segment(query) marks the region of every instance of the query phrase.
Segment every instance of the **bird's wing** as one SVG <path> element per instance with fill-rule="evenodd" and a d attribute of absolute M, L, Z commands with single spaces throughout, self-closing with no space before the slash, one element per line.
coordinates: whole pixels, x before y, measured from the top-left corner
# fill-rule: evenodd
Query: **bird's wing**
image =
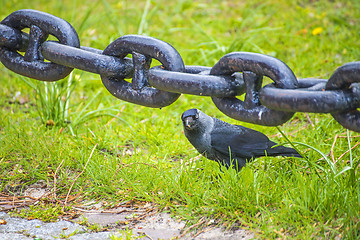
<path fill-rule="evenodd" d="M 276 144 L 269 140 L 267 136 L 266 136 L 260 132 L 241 126 L 235 125 L 230 125 L 224 126 L 220 124 L 214 128 L 211 134 L 211 142 L 212 146 L 215 150 L 225 154 L 229 155 L 229 147 L 231 150 L 231 154 L 235 157 L 250 158 L 258 156 L 265 156 L 265 150 Z"/>

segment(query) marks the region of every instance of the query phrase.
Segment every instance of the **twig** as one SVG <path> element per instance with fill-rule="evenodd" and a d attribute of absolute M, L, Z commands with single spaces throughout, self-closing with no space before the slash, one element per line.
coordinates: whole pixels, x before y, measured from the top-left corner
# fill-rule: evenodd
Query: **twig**
<path fill-rule="evenodd" d="M 360 145 L 360 142 L 357 143 L 350 149 L 345 152 L 341 155 L 340 156 L 337 160 L 336 162 L 339 160 L 345 155 L 359 145 Z"/>
<path fill-rule="evenodd" d="M 82 172 L 79 173 L 75 178 L 68 192 L 65 200 L 64 205 L 66 205 L 70 194 L 73 187 L 75 183 L 80 176 L 81 175 L 83 174 L 86 169 L 87 166 L 92 156 L 94 151 L 98 144 L 96 144 L 92 150 L 92 151 L 82 171 Z"/>
<path fill-rule="evenodd" d="M 334 156 L 334 149 L 338 136 L 338 134 L 336 134 L 330 151 L 331 158 L 334 163 L 336 162 Z"/>
<path fill-rule="evenodd" d="M 211 228 L 207 228 L 200 231 L 193 236 L 192 237 L 192 238 L 196 238 L 197 236 L 201 234 L 209 231 L 213 229 L 215 227 L 209 227 Z"/>
<path fill-rule="evenodd" d="M 324 160 L 324 157 L 322 157 L 318 159 L 315 161 L 317 162 L 321 160 Z M 329 153 L 327 154 L 325 155 L 328 156 L 331 154 Z"/>
<path fill-rule="evenodd" d="M 54 174 L 54 184 L 52 185 L 54 185 L 53 189 L 54 187 L 54 192 L 53 196 L 55 200 L 57 200 L 56 191 L 56 186 L 57 182 L 56 184 L 56 179 L 58 171 L 62 165 L 65 159 L 64 158 L 58 166 Z"/>
<path fill-rule="evenodd" d="M 277 234 L 281 236 L 282 236 L 283 239 L 287 238 L 286 237 L 281 231 L 277 231 L 276 229 L 272 230 Z"/>
<path fill-rule="evenodd" d="M 5 201 L 9 199 L 14 199 L 14 198 L 18 200 L 19 199 L 24 198 L 28 198 L 33 200 L 37 200 L 37 198 L 30 196 L 24 195 L 26 196 L 14 196 L 0 197 L 0 202 L 1 200 L 5 200 Z"/>
<path fill-rule="evenodd" d="M 72 207 L 72 209 L 82 212 L 98 214 L 99 213 L 106 213 L 119 214 L 125 212 L 137 212 L 142 210 L 125 209 L 117 211 L 101 210 L 102 211 L 90 210 L 84 209 L 76 207 Z"/>
<path fill-rule="evenodd" d="M 17 208 L 28 206 L 33 202 L 31 201 L 29 202 L 28 202 L 15 206 L 9 207 L 11 208 L 1 209 L 1 211 L 9 211 L 14 209 Z"/>
<path fill-rule="evenodd" d="M 120 161 L 118 165 L 117 166 L 116 172 L 115 173 L 115 177 L 117 177 L 117 175 L 120 170 L 120 166 L 123 165 L 121 158 Z"/>
<path fill-rule="evenodd" d="M 40 200 L 45 197 L 51 194 L 52 192 L 53 191 L 48 191 L 50 192 L 47 192 L 43 194 L 38 198 L 36 200 L 34 203 L 34 205 L 38 203 L 39 201 Z"/>
<path fill-rule="evenodd" d="M 89 213 L 101 213 L 101 211 L 99 212 L 95 212 L 92 210 L 88 210 L 76 207 L 73 207 L 72 205 L 72 209 L 82 212 Z"/>
<path fill-rule="evenodd" d="M 339 135 L 338 138 L 356 138 L 360 137 L 360 135 L 350 136 Z M 331 137 L 326 139 L 323 141 L 327 141 L 333 138 Z M 344 134 L 346 133 L 342 133 L 340 134 Z"/>
<path fill-rule="evenodd" d="M 137 221 L 141 220 L 146 217 L 151 216 L 152 216 L 158 212 L 156 211 L 155 211 L 151 213 L 149 213 L 155 209 L 147 209 L 145 213 L 136 218 L 131 219 L 130 221 Z"/>
<path fill-rule="evenodd" d="M 312 127 L 316 127 L 315 126 L 310 117 L 308 113 L 305 113 L 305 115 L 307 119 Z"/>
<path fill-rule="evenodd" d="M 199 222 L 193 225 L 192 225 L 185 230 L 179 237 L 178 235 L 178 239 L 180 239 L 184 237 L 187 233 L 187 232 L 196 227 L 204 223 L 205 221 L 205 217 L 202 217 L 199 221 Z"/>
<path fill-rule="evenodd" d="M 119 117 L 119 116 L 123 111 L 124 110 L 126 105 L 123 105 L 119 112 L 115 115 L 118 117 Z M 107 126 L 117 118 L 114 117 L 106 123 L 105 126 Z"/>
<path fill-rule="evenodd" d="M 14 203 L 16 196 L 15 198 L 15 194 L 12 198 L 12 203 L 13 201 L 12 205 L 16 205 Z"/>
<path fill-rule="evenodd" d="M 140 234 L 144 235 L 151 240 L 152 240 L 154 239 L 145 232 L 138 231 L 137 233 Z"/>
<path fill-rule="evenodd" d="M 355 135 L 357 136 L 349 136 L 349 138 L 353 138 L 360 137 L 360 135 Z M 348 138 L 348 136 L 339 136 L 339 138 Z"/>
<path fill-rule="evenodd" d="M 136 210 L 132 209 L 122 209 L 124 210 L 114 211 L 106 210 L 102 210 L 101 213 L 106 213 L 119 214 L 125 212 L 141 212 L 145 210 L 141 210 L 137 209 Z"/>
<path fill-rule="evenodd" d="M 28 197 L 32 199 L 33 200 L 31 200 L 27 202 L 22 203 L 24 204 L 16 205 L 16 207 L 13 203 L 14 206 L 13 206 L 9 208 L 1 210 L 4 211 L 9 211 L 13 209 L 22 207 L 29 206 L 31 204 L 35 205 L 36 204 L 38 203 L 41 198 L 45 197 L 50 194 L 52 193 L 52 191 L 44 193 L 42 196 L 38 197 L 40 198 L 35 198 L 27 196 L 22 196 L 24 197 Z M 14 200 L 11 202 L 14 203 Z"/>
<path fill-rule="evenodd" d="M 8 201 L 0 202 L 0 205 L 14 205 L 20 203 L 32 202 L 35 200 L 28 200 L 24 199 L 26 200 L 22 200 Z"/>

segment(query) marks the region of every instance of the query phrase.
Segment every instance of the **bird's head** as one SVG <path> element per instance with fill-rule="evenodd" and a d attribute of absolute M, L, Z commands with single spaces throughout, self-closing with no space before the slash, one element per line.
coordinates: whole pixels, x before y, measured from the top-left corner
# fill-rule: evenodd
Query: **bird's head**
<path fill-rule="evenodd" d="M 200 110 L 196 109 L 189 109 L 183 113 L 181 118 L 185 129 L 190 130 L 192 130 L 198 127 L 199 121 L 199 116 L 201 112 Z"/>

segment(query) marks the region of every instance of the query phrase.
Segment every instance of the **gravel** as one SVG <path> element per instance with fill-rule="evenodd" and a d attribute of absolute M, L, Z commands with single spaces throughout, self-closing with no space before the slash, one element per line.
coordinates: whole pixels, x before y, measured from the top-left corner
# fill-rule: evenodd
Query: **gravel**
<path fill-rule="evenodd" d="M 0 212 L 0 239 L 5 240 L 44 240 L 63 239 L 65 238 L 75 240 L 99 240 L 110 239 L 111 235 L 121 238 L 123 232 L 118 229 L 112 227 L 110 231 L 98 232 L 96 233 L 77 223 L 63 220 L 59 220 L 55 222 L 46 223 L 39 220 L 28 220 L 20 218 L 10 217 L 6 212 Z M 179 236 L 182 239 L 217 239 L 221 240 L 240 239 L 252 239 L 254 234 L 245 230 L 229 231 L 224 231 L 219 228 L 211 228 L 195 237 L 190 234 L 182 236 L 181 233 L 185 226 L 184 221 L 178 221 L 170 217 L 169 213 L 158 213 L 147 218 L 135 225 L 131 226 L 134 236 L 145 236 L 140 239 L 172 239 Z M 89 213 L 84 216 L 90 223 L 109 226 L 118 221 L 116 214 L 113 215 L 114 222 L 108 220 L 112 217 L 107 214 L 93 214 Z"/>
<path fill-rule="evenodd" d="M 50 240 L 68 237 L 70 239 L 82 240 L 89 239 L 98 240 L 109 239 L 110 234 L 116 235 L 120 235 L 115 232 L 114 233 L 110 232 L 88 233 L 86 228 L 78 224 L 67 221 L 61 220 L 54 222 L 46 223 L 36 219 L 32 220 L 26 220 L 26 219 L 10 217 L 9 215 L 3 212 L 0 212 L 0 219 L 4 220 L 0 226 L 0 239 L 5 240 L 32 240 L 36 239 L 46 240 Z"/>

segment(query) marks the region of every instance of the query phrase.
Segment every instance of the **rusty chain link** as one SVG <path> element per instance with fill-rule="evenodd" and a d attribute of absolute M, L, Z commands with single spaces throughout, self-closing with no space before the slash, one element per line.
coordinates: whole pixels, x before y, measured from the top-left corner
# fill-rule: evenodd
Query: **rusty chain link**
<path fill-rule="evenodd" d="M 222 57 L 213 67 L 193 66 L 185 66 L 179 53 L 170 44 L 154 38 L 137 35 L 128 35 L 118 38 L 103 50 L 80 46 L 80 41 L 74 28 L 64 20 L 46 13 L 34 10 L 20 10 L 12 13 L 0 22 L 0 60 L 4 66 L 16 73 L 32 78 L 44 81 L 55 81 L 64 78 L 75 68 L 94 73 L 100 74 L 103 84 L 112 95 L 123 100 L 148 107 L 161 108 L 171 104 L 179 98 L 180 94 L 188 94 L 204 96 L 211 96 L 216 107 L 229 117 L 242 121 L 269 126 L 281 125 L 290 119 L 295 112 L 329 113 L 344 127 L 354 131 L 360 132 L 360 93 L 360 62 L 347 63 L 337 69 L 329 79 L 297 79 L 292 70 L 283 62 L 276 58 L 261 54 L 244 52 L 233 52 Z M 274 82 L 262 87 L 263 76 L 270 78 Z M 150 68 L 152 58 L 156 59 L 163 65 Z M 59 41 L 46 41 L 49 35 L 54 36 Z M 246 100 L 242 101 L 235 97 L 244 94 Z M 21 30 L 25 28 L 30 28 L 29 35 Z M 124 79 L 132 78 L 131 83 Z M 129 53 L 133 58 L 126 58 Z M 22 56 L 19 52 L 26 52 Z"/>

